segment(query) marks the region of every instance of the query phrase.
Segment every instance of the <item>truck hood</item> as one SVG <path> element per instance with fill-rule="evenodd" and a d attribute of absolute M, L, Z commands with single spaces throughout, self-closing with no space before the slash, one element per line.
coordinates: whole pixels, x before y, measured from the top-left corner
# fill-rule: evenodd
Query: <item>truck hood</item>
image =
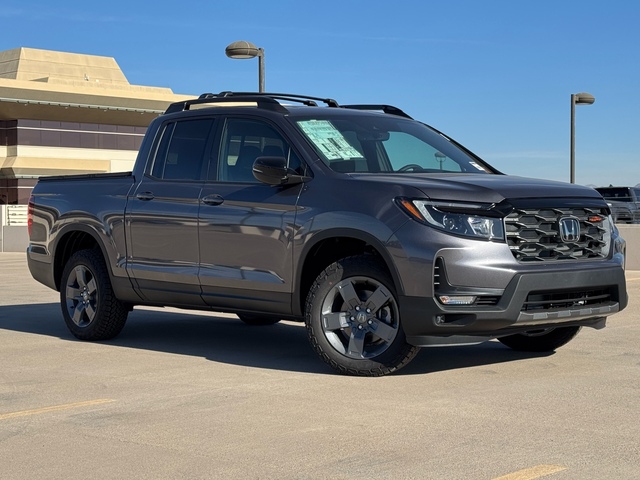
<path fill-rule="evenodd" d="M 601 195 L 594 189 L 578 185 L 546 180 L 496 174 L 408 174 L 392 174 L 351 174 L 352 177 L 367 181 L 381 182 L 414 187 L 419 190 L 427 197 L 434 200 L 492 203 L 499 203 L 504 200 L 521 199 L 566 198 L 587 198 L 591 200 L 599 200 L 604 204 Z"/>

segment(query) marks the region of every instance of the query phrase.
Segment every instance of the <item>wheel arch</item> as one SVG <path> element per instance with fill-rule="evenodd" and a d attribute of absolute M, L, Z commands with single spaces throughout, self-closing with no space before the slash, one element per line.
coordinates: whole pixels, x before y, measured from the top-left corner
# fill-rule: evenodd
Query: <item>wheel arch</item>
<path fill-rule="evenodd" d="M 399 275 L 390 254 L 384 244 L 377 238 L 365 232 L 358 230 L 340 228 L 323 231 L 314 236 L 313 241 L 305 245 L 296 269 L 295 278 L 295 285 L 299 286 L 293 297 L 293 313 L 298 316 L 302 316 L 307 295 L 316 277 L 330 264 L 344 257 L 362 254 L 369 254 L 379 259 L 393 280 L 396 293 L 400 293 L 402 286 Z"/>
<path fill-rule="evenodd" d="M 97 248 L 99 249 L 107 266 L 107 271 L 110 277 L 113 278 L 113 274 L 110 267 L 109 257 L 103 244 L 97 232 L 89 228 L 82 225 L 75 225 L 58 233 L 58 239 L 55 245 L 53 256 L 54 260 L 53 271 L 55 284 L 58 291 L 60 290 L 62 273 L 66 264 L 73 254 L 79 250 Z"/>

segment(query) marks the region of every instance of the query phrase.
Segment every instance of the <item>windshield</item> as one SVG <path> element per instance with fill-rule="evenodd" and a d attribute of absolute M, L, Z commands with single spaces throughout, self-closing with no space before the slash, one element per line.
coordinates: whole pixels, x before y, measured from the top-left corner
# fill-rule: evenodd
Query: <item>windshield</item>
<path fill-rule="evenodd" d="M 627 202 L 631 202 L 632 200 L 628 188 L 604 187 L 606 188 L 595 188 L 605 199 L 612 200 Z"/>
<path fill-rule="evenodd" d="M 448 139 L 425 125 L 418 122 L 389 115 L 382 116 L 372 115 L 353 115 L 328 117 L 324 116 L 317 118 L 296 118 L 296 125 L 309 140 L 322 160 L 335 171 L 344 173 L 367 172 L 385 173 L 389 172 L 474 173 L 496 173 L 493 169 L 484 162 L 461 149 Z"/>

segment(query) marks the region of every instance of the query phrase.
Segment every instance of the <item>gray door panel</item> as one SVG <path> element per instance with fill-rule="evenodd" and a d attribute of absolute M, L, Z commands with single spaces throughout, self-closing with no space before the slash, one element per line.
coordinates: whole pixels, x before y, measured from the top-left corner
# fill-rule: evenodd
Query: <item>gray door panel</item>
<path fill-rule="evenodd" d="M 199 196 L 202 188 L 201 184 L 188 182 L 180 183 L 156 181 L 146 178 L 139 186 L 135 195 L 130 199 L 127 220 L 129 235 L 129 257 L 127 262 L 130 275 L 136 279 L 141 295 L 148 300 L 168 304 L 202 305 L 198 275 L 199 262 L 198 225 Z"/>
<path fill-rule="evenodd" d="M 292 265 L 292 242 L 291 233 L 295 216 L 295 206 L 300 187 L 279 189 L 258 183 L 252 184 L 219 183 L 206 185 L 203 189 L 202 198 L 216 198 L 216 204 L 201 202 L 199 235 L 200 245 L 200 268 L 199 275 L 205 301 L 212 306 L 234 308 L 241 297 L 244 306 L 251 305 L 258 310 L 262 304 L 271 312 L 274 308 L 285 313 L 290 307 Z"/>
<path fill-rule="evenodd" d="M 204 117 L 168 123 L 164 126 L 147 168 L 147 175 L 143 176 L 135 192 L 129 200 L 126 218 L 128 230 L 128 255 L 127 262 L 129 273 L 135 279 L 140 294 L 148 301 L 166 305 L 204 306 L 198 278 L 199 262 L 198 216 L 200 194 L 207 174 L 212 142 L 213 118 Z"/>

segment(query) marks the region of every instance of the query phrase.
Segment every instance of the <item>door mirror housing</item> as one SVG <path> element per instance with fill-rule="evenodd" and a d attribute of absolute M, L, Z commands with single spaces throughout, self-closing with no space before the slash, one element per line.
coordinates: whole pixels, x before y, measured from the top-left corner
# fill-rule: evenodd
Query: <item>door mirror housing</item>
<path fill-rule="evenodd" d="M 287 167 L 287 161 L 285 157 L 269 156 L 257 157 L 253 165 L 253 174 L 256 179 L 264 183 L 271 185 L 294 185 L 308 181 L 310 177 L 299 175 L 294 171 Z"/>

